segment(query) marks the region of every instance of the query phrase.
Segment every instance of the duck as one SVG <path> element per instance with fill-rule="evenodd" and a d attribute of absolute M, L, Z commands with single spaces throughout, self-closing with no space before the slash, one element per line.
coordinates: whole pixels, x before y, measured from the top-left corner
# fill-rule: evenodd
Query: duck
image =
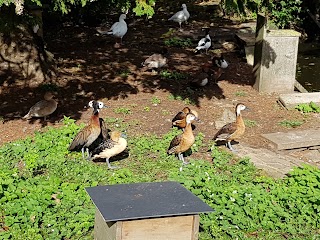
<path fill-rule="evenodd" d="M 211 38 L 209 33 L 210 29 L 208 28 L 206 28 L 205 31 L 205 37 L 200 39 L 198 43 L 198 45 L 195 49 L 195 53 L 196 53 L 204 49 L 206 52 L 206 54 L 208 54 L 208 50 L 211 46 L 212 42 L 211 44 Z"/>
<path fill-rule="evenodd" d="M 90 159 L 93 160 L 99 158 L 105 158 L 109 169 L 114 169 L 118 167 L 116 167 L 111 165 L 109 160 L 110 158 L 119 154 L 125 150 L 127 146 L 127 142 L 126 137 L 125 135 L 118 131 L 112 131 L 110 134 L 110 138 L 102 142 L 98 147 L 94 149 L 92 153 L 93 157 Z"/>
<path fill-rule="evenodd" d="M 185 131 L 181 134 L 178 135 L 173 138 L 167 151 L 167 154 L 176 154 L 178 155 L 178 159 L 182 161 L 184 165 L 189 163 L 184 160 L 183 153 L 190 149 L 193 144 L 194 144 L 195 138 L 192 131 L 191 122 L 197 120 L 197 118 L 194 114 L 190 113 L 188 113 L 186 117 L 186 124 Z"/>
<path fill-rule="evenodd" d="M 168 19 L 170 21 L 178 22 L 180 27 L 181 30 L 181 23 L 183 22 L 187 22 L 188 18 L 189 20 L 190 15 L 187 9 L 187 8 L 186 4 L 182 4 L 182 10 L 177 12 L 173 16 Z"/>
<path fill-rule="evenodd" d="M 206 64 L 201 68 L 200 72 L 198 72 L 194 75 L 193 79 L 189 82 L 190 87 L 194 88 L 203 87 L 207 85 L 211 79 L 212 78 L 211 69 L 210 70 L 211 65 Z"/>
<path fill-rule="evenodd" d="M 214 81 L 215 84 L 221 76 L 224 71 L 228 66 L 228 62 L 226 61 L 222 55 L 220 56 L 213 56 L 210 63 L 205 63 L 201 68 L 200 72 L 196 73 L 194 77 L 189 83 L 190 86 L 194 88 L 198 88 L 203 87 L 209 84 L 210 81 Z"/>
<path fill-rule="evenodd" d="M 240 103 L 236 105 L 235 109 L 236 117 L 236 121 L 225 125 L 216 133 L 213 139 L 215 142 L 222 141 L 226 142 L 226 147 L 230 149 L 231 151 L 236 152 L 236 150 L 232 147 L 231 142 L 240 138 L 245 132 L 245 125 L 243 119 L 241 115 L 241 111 L 249 109 L 244 105 L 245 104 Z"/>
<path fill-rule="evenodd" d="M 88 147 L 89 149 L 90 157 L 92 152 L 95 148 L 96 148 L 103 142 L 110 138 L 110 133 L 109 135 L 110 130 L 107 127 L 105 121 L 101 118 L 99 118 L 100 126 L 101 130 L 100 134 L 96 140 Z"/>
<path fill-rule="evenodd" d="M 87 153 L 87 158 L 89 158 L 90 157 L 89 150 L 90 145 L 100 136 L 101 132 L 101 125 L 99 115 L 99 110 L 103 108 L 107 108 L 107 106 L 105 106 L 103 102 L 93 100 L 88 103 L 89 107 L 93 108 L 93 113 L 90 119 L 89 124 L 82 129 L 78 133 L 73 140 L 69 146 L 68 150 L 71 151 L 76 151 L 80 149 L 81 149 L 83 159 L 85 159 L 84 153 L 85 149 Z"/>
<path fill-rule="evenodd" d="M 185 129 L 187 125 L 186 118 L 186 117 L 188 113 L 192 113 L 197 119 L 198 121 L 198 114 L 195 110 L 191 110 L 189 107 L 185 107 L 181 110 L 183 111 L 178 112 L 174 118 L 172 120 L 172 126 L 175 126 L 181 129 Z"/>
<path fill-rule="evenodd" d="M 47 119 L 45 118 L 57 110 L 57 106 L 58 104 L 56 100 L 53 99 L 54 95 L 52 92 L 46 92 L 44 95 L 44 100 L 42 100 L 38 102 L 30 108 L 29 112 L 25 115 L 22 119 L 28 120 L 34 117 L 43 117 L 45 121 Z"/>
<path fill-rule="evenodd" d="M 168 52 L 169 51 L 165 48 L 163 48 L 161 52 L 162 53 L 155 53 L 146 58 L 144 62 L 141 65 L 143 66 L 142 70 L 152 70 L 161 68 L 167 64 L 168 60 L 166 56 Z"/>
<path fill-rule="evenodd" d="M 126 17 L 126 14 L 121 14 L 119 18 L 119 21 L 114 23 L 109 30 L 105 31 L 98 28 L 96 29 L 100 34 L 105 35 L 105 34 L 112 35 L 115 37 L 120 39 L 120 43 L 122 44 L 122 39 L 125 34 L 126 34 L 128 29 L 127 24 L 125 21 Z"/>
<path fill-rule="evenodd" d="M 213 81 L 214 81 L 216 84 L 219 78 L 220 78 L 224 71 L 224 69 L 228 68 L 229 64 L 228 63 L 223 56 L 224 55 L 219 55 L 221 56 L 216 56 L 212 57 L 212 67 L 210 71 L 211 71 Z"/>

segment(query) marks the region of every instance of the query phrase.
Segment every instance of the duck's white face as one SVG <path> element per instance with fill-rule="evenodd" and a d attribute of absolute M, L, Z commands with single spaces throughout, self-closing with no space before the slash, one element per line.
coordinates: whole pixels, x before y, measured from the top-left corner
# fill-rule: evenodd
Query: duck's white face
<path fill-rule="evenodd" d="M 98 108 L 100 109 L 105 107 L 104 103 L 99 101 L 97 102 L 98 104 Z"/>
<path fill-rule="evenodd" d="M 195 115 L 190 113 L 189 113 L 186 118 L 186 122 L 189 124 L 194 120 L 196 120 L 197 119 Z"/>
<path fill-rule="evenodd" d="M 106 107 L 103 102 L 97 101 L 96 102 L 93 100 L 89 102 L 88 105 L 90 107 L 95 108 L 96 106 L 97 109 L 101 109 Z"/>
<path fill-rule="evenodd" d="M 182 4 L 182 7 L 183 9 L 186 8 L 186 4 Z"/>
<path fill-rule="evenodd" d="M 228 62 L 224 59 L 216 59 L 215 62 L 218 67 L 223 68 L 227 68 L 228 66 Z"/>
<path fill-rule="evenodd" d="M 120 17 L 120 19 L 126 19 L 126 14 L 121 14 Z"/>
<path fill-rule="evenodd" d="M 228 62 L 224 59 L 223 59 L 220 64 L 221 68 L 227 68 L 228 66 Z"/>
<path fill-rule="evenodd" d="M 238 104 L 237 106 L 236 113 L 237 111 L 237 115 L 239 115 L 241 111 L 246 109 L 247 107 L 246 106 L 242 104 Z"/>

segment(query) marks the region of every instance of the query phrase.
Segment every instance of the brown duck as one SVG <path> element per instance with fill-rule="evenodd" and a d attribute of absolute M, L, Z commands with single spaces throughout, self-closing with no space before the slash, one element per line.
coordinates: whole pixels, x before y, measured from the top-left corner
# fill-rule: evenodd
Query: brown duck
<path fill-rule="evenodd" d="M 175 126 L 181 129 L 182 129 L 186 128 L 187 124 L 186 119 L 187 114 L 190 113 L 192 113 L 196 118 L 198 122 L 198 114 L 195 110 L 191 110 L 189 107 L 185 107 L 181 110 L 183 111 L 178 112 L 176 115 L 172 120 L 172 126 Z M 193 122 L 192 120 L 191 124 Z"/>
<path fill-rule="evenodd" d="M 71 143 L 69 147 L 69 151 L 76 151 L 80 149 L 81 149 L 82 155 L 84 159 L 84 152 L 86 148 L 87 156 L 89 159 L 89 147 L 99 136 L 101 132 L 101 127 L 99 115 L 99 110 L 106 107 L 102 102 L 96 101 L 90 101 L 88 106 L 93 108 L 93 113 L 90 119 L 90 121 L 88 125 L 81 130 L 80 131 L 75 137 Z"/>
<path fill-rule="evenodd" d="M 105 158 L 109 168 L 112 169 L 117 168 L 111 165 L 109 161 L 110 158 L 119 154 L 125 150 L 127 146 L 127 142 L 125 138 L 125 135 L 120 133 L 119 131 L 114 131 L 110 133 L 110 138 L 102 142 L 97 148 L 93 150 L 92 155 L 93 155 L 92 160 L 99 158 Z"/>
<path fill-rule="evenodd" d="M 161 51 L 161 53 L 155 53 L 146 58 L 144 62 L 141 64 L 143 67 L 141 70 L 141 71 L 152 70 L 158 69 L 163 67 L 167 64 L 168 60 L 166 56 L 168 52 L 169 51 L 165 48 L 164 47 Z"/>
<path fill-rule="evenodd" d="M 195 78 L 189 82 L 191 83 L 189 83 L 191 87 L 203 87 L 208 85 L 210 81 L 214 81 L 216 83 L 217 81 L 221 76 L 224 71 L 223 69 L 227 68 L 228 64 L 226 60 L 224 59 L 222 55 L 220 56 L 216 56 L 211 59 L 211 63 L 207 63 L 202 66 L 201 71 L 197 73 L 194 77 Z"/>
<path fill-rule="evenodd" d="M 236 140 L 242 136 L 244 134 L 245 130 L 245 126 L 241 113 L 242 110 L 248 109 L 244 104 L 238 103 L 240 104 L 237 104 L 235 109 L 236 115 L 236 121 L 232 123 L 229 123 L 223 126 L 215 135 L 213 139 L 216 141 L 222 141 L 226 142 L 226 146 L 232 151 L 235 151 L 231 144 L 231 141 Z"/>
<path fill-rule="evenodd" d="M 195 138 L 192 131 L 191 122 L 195 120 L 197 120 L 197 118 L 194 114 L 190 113 L 188 113 L 186 117 L 186 122 L 187 126 L 185 127 L 185 131 L 181 134 L 178 135 L 173 138 L 167 151 L 168 154 L 177 154 L 179 159 L 184 163 L 182 164 L 186 164 L 188 163 L 184 160 L 183 153 L 190 149 L 193 144 L 195 140 Z"/>
<path fill-rule="evenodd" d="M 38 102 L 30 108 L 29 112 L 22 118 L 25 119 L 30 119 L 34 117 L 44 117 L 44 120 L 46 120 L 46 117 L 53 113 L 57 108 L 57 101 L 53 99 L 54 95 L 52 92 L 46 92 L 44 96 L 44 100 L 42 100 Z"/>

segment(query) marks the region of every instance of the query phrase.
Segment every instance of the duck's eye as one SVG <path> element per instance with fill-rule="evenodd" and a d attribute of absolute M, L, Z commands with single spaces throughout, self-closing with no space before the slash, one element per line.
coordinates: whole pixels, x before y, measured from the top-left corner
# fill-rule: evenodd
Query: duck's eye
<path fill-rule="evenodd" d="M 99 109 L 103 108 L 104 106 L 103 102 L 98 102 L 98 105 Z"/>
<path fill-rule="evenodd" d="M 93 100 L 89 102 L 88 105 L 89 107 L 93 107 Z"/>

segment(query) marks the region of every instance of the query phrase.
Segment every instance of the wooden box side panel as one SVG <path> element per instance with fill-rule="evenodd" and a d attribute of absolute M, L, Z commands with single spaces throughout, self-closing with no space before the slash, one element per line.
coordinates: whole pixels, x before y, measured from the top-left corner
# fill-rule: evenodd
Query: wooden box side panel
<path fill-rule="evenodd" d="M 184 216 L 168 217 L 149 219 L 127 221 L 123 221 L 122 223 L 121 240 L 198 240 L 198 232 L 199 220 L 198 215 L 190 215 L 188 216 Z"/>
<path fill-rule="evenodd" d="M 121 227 L 121 222 L 119 225 L 118 222 L 105 222 L 105 221 L 101 214 L 97 209 L 95 215 L 94 235 L 94 240 L 113 240 L 117 239 L 117 233 L 118 235 L 117 229 L 120 224 Z"/>

